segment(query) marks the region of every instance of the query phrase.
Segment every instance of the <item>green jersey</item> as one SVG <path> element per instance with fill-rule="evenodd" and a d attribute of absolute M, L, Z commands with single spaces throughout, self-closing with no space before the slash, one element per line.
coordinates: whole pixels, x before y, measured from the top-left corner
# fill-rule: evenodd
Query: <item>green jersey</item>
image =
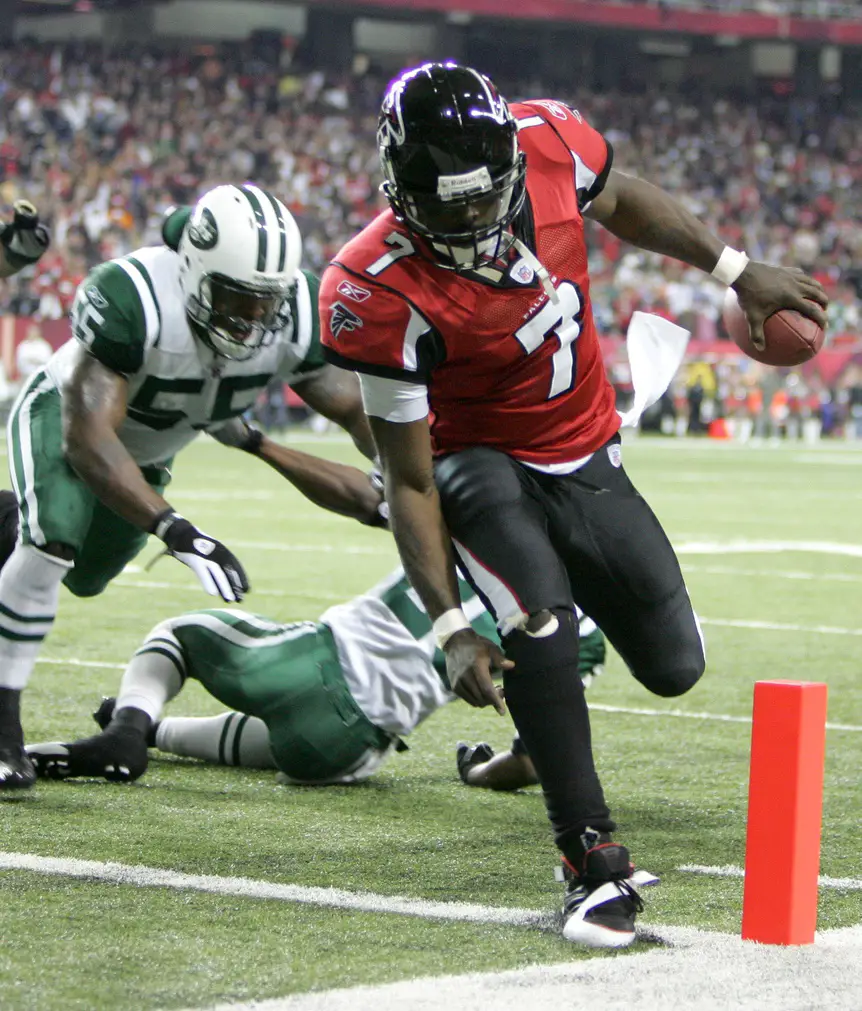
<path fill-rule="evenodd" d="M 216 426 L 246 411 L 274 376 L 295 384 L 325 367 L 320 345 L 317 300 L 319 281 L 314 275 L 301 271 L 291 303 L 291 320 L 288 326 L 248 361 L 233 361 L 217 356 L 194 337 L 188 323 L 179 278 L 179 255 L 167 246 L 149 247 L 97 266 L 78 288 L 72 311 L 72 339 L 55 353 L 45 370 L 60 393 L 71 372 L 78 341 L 107 368 L 125 377 L 129 384 L 127 417 L 117 434 L 139 466 L 163 464 L 194 439 L 198 432 Z"/>

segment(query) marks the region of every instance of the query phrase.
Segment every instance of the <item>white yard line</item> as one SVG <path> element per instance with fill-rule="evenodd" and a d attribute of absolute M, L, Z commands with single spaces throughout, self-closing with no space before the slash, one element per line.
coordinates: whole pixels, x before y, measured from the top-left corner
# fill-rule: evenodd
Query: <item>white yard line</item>
<path fill-rule="evenodd" d="M 711 876 L 739 878 L 744 878 L 745 874 L 744 868 L 735 865 L 713 866 L 686 864 L 675 868 L 680 872 Z M 838 878 L 821 875 L 818 879 L 819 887 L 824 888 L 855 891 L 862 890 L 862 879 L 846 878 Z"/>
<path fill-rule="evenodd" d="M 742 619 L 726 619 L 699 617 L 701 624 L 707 625 L 755 630 L 787 632 L 796 632 L 829 635 L 839 635 L 857 637 L 862 636 L 862 629 L 837 626 L 817 625 L 809 625 Z"/>
<path fill-rule="evenodd" d="M 187 583 L 181 584 L 148 580 L 128 579 L 123 576 L 113 581 L 112 585 L 133 589 L 163 589 L 182 592 L 193 592 L 200 595 L 201 587 L 199 583 Z M 302 592 L 274 589 L 259 588 L 255 585 L 254 592 L 254 597 L 273 597 L 318 600 L 340 603 L 344 601 L 344 594 L 302 591 Z"/>
<path fill-rule="evenodd" d="M 731 566 L 722 566 L 702 565 L 695 563 L 683 562 L 682 567 L 686 573 L 693 573 L 736 577 L 741 576 L 780 580 L 803 581 L 808 582 L 815 581 L 846 583 L 862 583 L 862 575 L 837 572 L 818 572 L 808 571 L 735 567 Z"/>
<path fill-rule="evenodd" d="M 338 889 L 275 883 L 247 878 L 186 874 L 158 868 L 70 858 L 54 858 L 22 853 L 0 851 L 0 869 L 26 871 L 48 875 L 101 881 L 138 887 L 161 887 L 251 898 L 273 900 L 358 911 L 404 915 L 440 920 L 502 924 L 531 927 L 547 926 L 554 921 L 551 912 L 454 902 L 443 902 L 347 891 Z"/>
<path fill-rule="evenodd" d="M 593 702 L 589 704 L 590 711 L 649 717 L 659 717 L 751 724 L 752 720 L 751 716 L 740 716 L 734 715 L 673 709 L 666 710 L 647 708 L 637 708 L 608 705 Z M 837 731 L 862 732 L 862 726 L 826 722 L 827 730 Z"/>
<path fill-rule="evenodd" d="M 675 544 L 677 555 L 750 554 L 800 552 L 862 558 L 862 544 L 825 541 L 770 540 L 754 540 L 734 538 L 727 540 L 693 540 Z"/>
<path fill-rule="evenodd" d="M 593 702 L 589 704 L 590 711 L 643 717 L 666 718 L 750 724 L 752 717 L 746 716 L 675 709 L 661 709 L 617 706 Z M 127 664 L 123 663 L 89 660 L 78 658 L 46 657 L 41 656 L 35 661 L 39 664 L 45 664 L 63 666 L 85 667 L 125 670 Z M 862 733 L 862 725 L 856 725 L 827 722 L 826 730 Z"/>

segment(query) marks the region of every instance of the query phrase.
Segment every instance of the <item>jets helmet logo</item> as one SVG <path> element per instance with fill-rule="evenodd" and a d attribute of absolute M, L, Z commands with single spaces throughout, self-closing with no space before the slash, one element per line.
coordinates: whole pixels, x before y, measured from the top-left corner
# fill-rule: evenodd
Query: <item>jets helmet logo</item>
<path fill-rule="evenodd" d="M 363 320 L 353 312 L 340 301 L 338 301 L 330 306 L 330 328 L 334 339 L 337 338 L 343 330 L 352 331 L 360 328 L 364 326 Z"/>
<path fill-rule="evenodd" d="M 188 238 L 192 245 L 201 250 L 210 250 L 217 244 L 219 235 L 218 228 L 214 215 L 209 208 L 203 208 L 199 215 L 193 218 L 188 227 Z"/>

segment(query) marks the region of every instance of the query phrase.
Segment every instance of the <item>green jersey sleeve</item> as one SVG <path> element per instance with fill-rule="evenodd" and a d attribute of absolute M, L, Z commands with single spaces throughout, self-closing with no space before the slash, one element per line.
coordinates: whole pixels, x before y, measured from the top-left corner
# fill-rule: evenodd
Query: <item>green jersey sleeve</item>
<path fill-rule="evenodd" d="M 298 382 L 327 366 L 321 347 L 318 305 L 320 282 L 319 278 L 309 271 L 301 270 L 296 293 L 292 297 L 290 306 L 294 324 L 291 346 L 294 353 L 283 365 L 280 376 L 289 383 L 294 381 Z"/>
<path fill-rule="evenodd" d="M 109 369 L 122 375 L 132 374 L 141 368 L 147 346 L 155 340 L 158 332 L 158 315 L 149 279 L 144 268 L 131 258 L 105 262 L 93 269 L 77 290 L 71 313 L 73 335 L 85 345 L 93 356 Z"/>

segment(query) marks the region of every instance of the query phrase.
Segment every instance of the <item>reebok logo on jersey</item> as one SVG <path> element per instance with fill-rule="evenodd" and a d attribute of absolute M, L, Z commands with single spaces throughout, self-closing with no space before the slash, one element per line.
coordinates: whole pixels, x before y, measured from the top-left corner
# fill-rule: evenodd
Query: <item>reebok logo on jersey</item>
<path fill-rule="evenodd" d="M 359 286 L 348 280 L 343 280 L 337 287 L 337 291 L 341 294 L 350 299 L 358 302 L 362 302 L 371 297 L 371 291 Z"/>
<path fill-rule="evenodd" d="M 334 339 L 338 337 L 343 330 L 352 331 L 364 327 L 363 320 L 342 303 L 339 301 L 330 306 L 330 328 Z"/>
<path fill-rule="evenodd" d="M 540 106 L 548 110 L 552 116 L 563 121 L 567 119 L 567 110 L 559 104 L 552 101 L 544 100 L 539 100 L 529 103 L 531 104 Z"/>
<path fill-rule="evenodd" d="M 107 308 L 109 304 L 107 300 L 96 286 L 90 286 L 84 291 L 89 302 L 98 309 L 103 309 Z"/>
<path fill-rule="evenodd" d="M 215 548 L 215 542 L 202 538 L 195 538 L 193 541 L 193 547 L 200 555 L 209 556 Z"/>
<path fill-rule="evenodd" d="M 621 446 L 615 443 L 607 447 L 607 451 L 610 463 L 613 467 L 618 468 L 621 466 L 622 460 L 622 455 Z"/>

